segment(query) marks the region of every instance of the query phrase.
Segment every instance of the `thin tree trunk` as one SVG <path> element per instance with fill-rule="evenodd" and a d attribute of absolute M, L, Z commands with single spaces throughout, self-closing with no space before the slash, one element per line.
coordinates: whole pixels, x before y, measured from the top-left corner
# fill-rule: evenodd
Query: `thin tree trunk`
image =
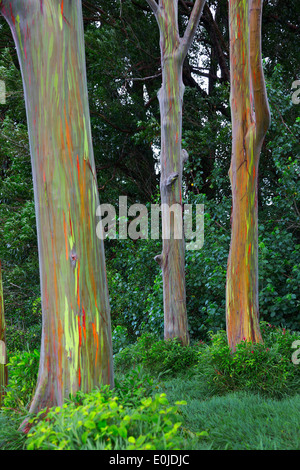
<path fill-rule="evenodd" d="M 257 198 L 258 167 L 261 148 L 266 133 L 270 123 L 270 116 L 262 67 L 261 50 L 261 30 L 262 0 L 248 0 L 243 2 L 236 0 L 229 0 L 230 42 L 231 107 L 232 121 L 232 159 L 229 173 L 232 189 L 232 231 L 230 251 L 228 260 L 226 294 L 226 317 L 228 341 L 230 346 L 234 351 L 236 344 L 244 339 L 255 343 L 262 341 L 259 325 L 258 282 L 258 221 Z"/>
<path fill-rule="evenodd" d="M 3 288 L 2 277 L 1 260 L 0 263 L 0 408 L 2 407 L 3 400 L 5 393 L 5 388 L 8 382 L 7 364 L 6 341 L 5 332 L 6 328 L 4 310 Z"/>
<path fill-rule="evenodd" d="M 161 194 L 163 246 L 162 254 L 157 256 L 156 259 L 162 268 L 164 309 L 164 335 L 165 339 L 177 337 L 183 344 L 188 344 L 189 340 L 186 304 L 185 275 L 185 248 L 183 232 L 177 231 L 176 221 L 181 217 L 181 227 L 182 225 L 182 209 L 178 215 L 171 215 L 173 205 L 182 206 L 182 172 L 187 153 L 182 151 L 181 143 L 182 137 L 182 108 L 184 89 L 182 78 L 183 63 L 199 23 L 205 0 L 196 0 L 185 34 L 181 39 L 178 30 L 178 0 L 160 0 L 158 5 L 154 0 L 147 0 L 155 15 L 159 26 L 160 34 L 161 61 L 162 71 L 162 85 L 158 95 L 160 107 L 161 129 L 161 152 L 160 156 L 161 172 L 160 190 Z"/>
<path fill-rule="evenodd" d="M 113 369 L 109 304 L 103 242 L 96 235 L 96 209 L 99 203 L 91 135 L 86 79 L 84 41 L 81 0 L 46 0 L 16 1 L 1 0 L 1 11 L 10 26 L 16 45 L 23 78 L 33 173 L 39 254 L 43 322 L 40 365 L 37 387 L 29 412 L 36 413 L 42 408 L 62 404 L 65 398 L 79 390 L 88 391 L 101 384 L 113 384 Z"/>

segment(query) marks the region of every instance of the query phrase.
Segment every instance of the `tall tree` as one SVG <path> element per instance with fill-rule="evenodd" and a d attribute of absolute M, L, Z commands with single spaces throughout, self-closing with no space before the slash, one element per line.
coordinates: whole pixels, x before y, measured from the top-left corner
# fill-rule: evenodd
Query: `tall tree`
<path fill-rule="evenodd" d="M 8 377 L 6 364 L 7 362 L 6 348 L 5 333 L 5 328 L 6 330 L 5 324 L 4 307 L 3 290 L 2 277 L 1 260 L 0 263 L 0 408 L 2 405 L 2 403 L 5 392 L 5 388 L 7 384 Z"/>
<path fill-rule="evenodd" d="M 113 370 L 109 304 L 103 243 L 96 235 L 96 209 L 99 203 L 91 135 L 86 78 L 84 40 L 81 1 L 45 0 L 33 0 L 29 2 L 1 0 L 0 5 L 1 12 L 9 23 L 16 46 L 23 79 L 31 154 L 38 239 L 43 321 L 40 364 L 37 388 L 29 411 L 35 413 L 42 408 L 62 404 L 64 399 L 78 390 L 88 391 L 102 383 L 113 384 Z"/>
<path fill-rule="evenodd" d="M 183 37 L 179 37 L 178 18 L 178 0 L 160 0 L 158 5 L 155 0 L 147 0 L 155 15 L 159 27 L 160 35 L 161 64 L 162 74 L 162 85 L 159 91 L 158 96 L 160 107 L 161 133 L 161 142 L 160 157 L 161 175 L 160 186 L 162 209 L 162 223 L 163 245 L 162 254 L 157 256 L 156 259 L 162 268 L 164 309 L 164 335 L 165 339 L 177 337 L 183 344 L 187 344 L 189 340 L 187 320 L 185 280 L 185 251 L 183 234 L 176 233 L 175 215 L 172 220 L 170 210 L 173 205 L 182 205 L 182 176 L 183 166 L 187 156 L 187 152 L 182 150 L 182 108 L 184 88 L 182 77 L 183 63 L 198 26 L 205 0 L 196 0 Z"/>
<path fill-rule="evenodd" d="M 232 227 L 231 242 L 227 272 L 226 301 L 226 316 L 228 341 L 230 346 L 234 351 L 236 344 L 244 339 L 254 342 L 262 342 L 259 326 L 258 284 L 258 221 L 257 198 L 258 165 L 262 144 L 270 123 L 270 116 L 262 66 L 261 39 L 262 0 L 229 0 L 230 49 L 230 73 L 231 95 L 232 133 L 232 159 L 229 173 L 232 189 Z"/>

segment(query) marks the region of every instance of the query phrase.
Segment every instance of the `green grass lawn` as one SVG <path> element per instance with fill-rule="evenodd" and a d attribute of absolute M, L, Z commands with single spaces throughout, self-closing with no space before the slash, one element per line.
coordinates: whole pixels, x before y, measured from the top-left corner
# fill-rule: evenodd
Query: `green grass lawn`
<path fill-rule="evenodd" d="M 300 394 L 278 400 L 266 398 L 254 393 L 240 392 L 229 393 L 223 396 L 210 396 L 204 384 L 194 377 L 190 378 L 179 377 L 164 381 L 159 387 L 167 394 L 170 401 L 185 400 L 188 404 L 182 408 L 183 430 L 187 438 L 187 448 L 203 450 L 207 449 L 215 450 L 300 450 Z M 194 434 L 203 431 L 207 431 L 208 435 L 197 439 Z"/>

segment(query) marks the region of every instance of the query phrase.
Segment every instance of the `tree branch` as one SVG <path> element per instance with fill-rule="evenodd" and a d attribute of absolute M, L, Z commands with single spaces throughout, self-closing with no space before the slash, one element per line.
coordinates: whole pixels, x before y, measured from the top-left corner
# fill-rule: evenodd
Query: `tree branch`
<path fill-rule="evenodd" d="M 270 124 L 270 114 L 262 64 L 261 45 L 261 32 L 262 10 L 262 0 L 252 0 L 250 4 L 250 62 L 252 86 L 253 92 L 256 127 L 256 144 L 261 145 Z"/>
<path fill-rule="evenodd" d="M 180 52 L 182 55 L 182 59 L 184 59 L 188 51 L 193 39 L 199 24 L 200 19 L 206 0 L 196 0 L 191 14 L 189 20 L 188 24 L 183 37 L 180 42 Z"/>
<path fill-rule="evenodd" d="M 146 0 L 149 5 L 154 13 L 156 15 L 157 15 L 159 7 L 155 0 Z"/>

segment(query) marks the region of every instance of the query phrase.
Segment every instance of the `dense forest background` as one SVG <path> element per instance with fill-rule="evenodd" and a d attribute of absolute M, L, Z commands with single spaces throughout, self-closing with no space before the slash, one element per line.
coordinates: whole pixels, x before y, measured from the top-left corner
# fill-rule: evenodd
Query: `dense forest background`
<path fill-rule="evenodd" d="M 118 1 L 95 0 L 83 1 L 88 87 L 94 149 L 100 198 L 101 203 L 114 204 L 118 213 L 119 196 L 128 196 L 128 206 L 136 202 L 148 205 L 159 201 L 159 163 L 160 129 L 157 93 L 161 85 L 159 34 L 155 19 L 145 0 L 124 0 Z M 202 250 L 186 252 L 187 305 L 191 338 L 206 339 L 209 330 L 215 331 L 225 326 L 225 286 L 230 237 L 231 192 L 228 174 L 231 156 L 231 135 L 229 85 L 228 4 L 226 0 L 207 1 L 196 36 L 184 65 L 183 146 L 190 155 L 184 170 L 184 202 L 205 205 L 205 238 Z M 299 302 L 300 194 L 299 182 L 300 130 L 300 105 L 292 103 L 292 83 L 300 77 L 300 3 L 296 0 L 266 0 L 263 8 L 262 45 L 266 82 L 272 122 L 263 145 L 259 169 L 259 284 L 260 318 L 273 324 L 299 330 L 300 316 Z M 38 256 L 30 155 L 22 81 L 16 52 L 8 25 L 0 17 L 0 80 L 5 81 L 7 94 L 6 103 L 0 105 L 0 255 L 2 263 L 8 350 L 40 347 L 41 313 Z M 160 338 L 163 334 L 162 279 L 160 269 L 153 258 L 161 251 L 160 240 L 106 240 L 105 245 L 113 334 L 132 341 L 144 331 L 154 332 Z M 179 4 L 179 19 L 182 30 L 186 24 L 193 2 L 181 0 Z"/>

